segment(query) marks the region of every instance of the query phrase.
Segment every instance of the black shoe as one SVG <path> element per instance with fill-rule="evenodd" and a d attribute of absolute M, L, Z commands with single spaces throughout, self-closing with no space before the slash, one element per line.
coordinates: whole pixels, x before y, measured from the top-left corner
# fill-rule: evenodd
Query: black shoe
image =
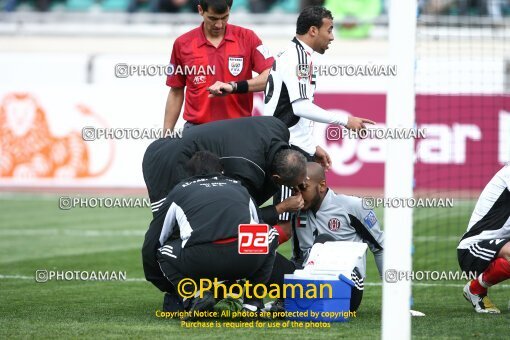
<path fill-rule="evenodd" d="M 284 319 L 285 317 L 285 311 L 284 299 L 276 299 L 271 306 L 270 310 L 271 314 L 275 313 L 277 319 Z"/>
<path fill-rule="evenodd" d="M 198 297 L 192 298 L 190 302 L 189 309 L 187 315 L 189 316 L 184 317 L 183 320 L 195 320 L 199 318 L 194 315 L 196 311 L 213 311 L 213 308 L 216 303 L 216 301 L 213 296 L 212 292 L 208 291 L 203 293 L 203 298 Z"/>
<path fill-rule="evenodd" d="M 163 311 L 166 312 L 180 312 L 185 310 L 182 298 L 175 293 L 165 293 L 164 297 L 163 306 Z"/>

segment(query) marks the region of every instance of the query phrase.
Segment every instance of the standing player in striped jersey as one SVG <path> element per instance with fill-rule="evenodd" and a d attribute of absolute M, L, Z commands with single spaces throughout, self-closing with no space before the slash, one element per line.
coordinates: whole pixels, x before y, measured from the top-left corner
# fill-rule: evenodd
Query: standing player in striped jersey
<path fill-rule="evenodd" d="M 283 121 L 290 130 L 290 143 L 294 149 L 301 151 L 310 161 L 314 160 L 322 164 L 326 170 L 330 167 L 331 159 L 327 152 L 314 142 L 313 133 L 314 122 L 341 125 L 354 130 L 365 128 L 365 123 L 374 124 L 372 120 L 350 116 L 346 113 L 339 113 L 326 111 L 313 103 L 317 76 L 313 71 L 314 60 L 318 54 L 324 54 L 333 39 L 333 18 L 331 12 L 320 6 L 312 6 L 304 9 L 299 15 L 297 22 L 296 35 L 288 47 L 276 56 L 266 84 L 264 115 L 274 115 Z M 290 196 L 291 190 L 283 187 L 280 197 L 275 197 L 276 202 Z M 289 213 L 280 215 L 280 219 L 286 222 L 289 218 Z"/>
<path fill-rule="evenodd" d="M 466 284 L 463 291 L 463 295 L 473 306 L 478 313 L 500 313 L 499 309 L 493 304 L 487 295 L 488 288 L 510 278 L 510 165 L 506 165 L 494 176 L 481 193 L 473 212 L 466 232 L 462 237 L 457 249 L 459 265 L 464 272 L 477 272 L 478 278 Z"/>

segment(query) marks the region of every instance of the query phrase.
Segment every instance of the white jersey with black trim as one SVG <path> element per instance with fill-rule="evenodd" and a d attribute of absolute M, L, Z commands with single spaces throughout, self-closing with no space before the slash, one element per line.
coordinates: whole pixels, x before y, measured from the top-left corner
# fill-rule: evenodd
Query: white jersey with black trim
<path fill-rule="evenodd" d="M 276 56 L 267 81 L 265 92 L 265 98 L 264 115 L 274 116 L 280 119 L 288 126 L 290 133 L 290 138 L 289 143 L 302 149 L 311 155 L 315 154 L 316 144 L 313 138 L 313 133 L 314 121 L 295 115 L 292 107 L 292 103 L 299 100 L 309 100 L 313 103 L 316 84 L 316 75 L 312 73 L 313 67 L 314 52 L 313 49 L 295 37 L 287 48 L 281 52 Z"/>
<path fill-rule="evenodd" d="M 501 240 L 510 238 L 510 165 L 507 165 L 499 170 L 486 186 L 482 192 L 476 204 L 468 225 L 467 232 L 463 235 L 457 249 L 466 249 L 475 243 L 486 240 Z"/>

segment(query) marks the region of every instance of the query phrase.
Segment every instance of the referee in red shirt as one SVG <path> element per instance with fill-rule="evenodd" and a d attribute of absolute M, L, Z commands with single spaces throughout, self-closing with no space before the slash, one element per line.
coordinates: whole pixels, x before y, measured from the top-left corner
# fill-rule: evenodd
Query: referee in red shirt
<path fill-rule="evenodd" d="M 184 88 L 187 87 L 183 114 L 187 126 L 196 125 L 219 120 L 251 116 L 253 104 L 253 96 L 251 92 L 263 91 L 265 86 L 270 69 L 274 61 L 268 50 L 253 31 L 237 26 L 227 24 L 229 17 L 232 0 L 200 0 L 198 7 L 199 14 L 203 17 L 203 23 L 198 27 L 178 37 L 174 43 L 170 62 L 174 69 L 174 74 L 168 76 L 166 84 L 171 88 L 166 102 L 164 129 L 174 129 L 180 113 L 184 99 Z M 198 72 L 194 74 L 183 74 L 186 69 L 191 70 L 194 65 L 196 70 L 207 70 L 208 66 L 214 68 L 214 74 L 205 74 Z M 252 71 L 257 72 L 258 76 L 252 79 Z M 235 95 L 224 96 L 231 93 Z"/>

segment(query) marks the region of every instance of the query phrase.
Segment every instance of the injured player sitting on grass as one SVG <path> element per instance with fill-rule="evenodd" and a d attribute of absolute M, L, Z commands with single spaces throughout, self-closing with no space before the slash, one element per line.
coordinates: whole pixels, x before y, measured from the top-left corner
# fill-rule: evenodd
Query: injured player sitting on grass
<path fill-rule="evenodd" d="M 254 286 L 267 283 L 273 267 L 278 236 L 276 229 L 270 228 L 268 236 L 269 252 L 265 254 L 244 255 L 238 253 L 238 225 L 260 223 L 259 211 L 247 190 L 241 182 L 222 175 L 223 168 L 217 156 L 207 151 L 201 151 L 194 154 L 186 165 L 190 177 L 177 184 L 157 211 L 146 235 L 143 251 L 143 260 L 146 277 L 165 293 L 164 311 L 189 311 L 193 317 L 194 311 L 212 311 L 217 301 L 211 292 L 207 291 L 200 296 L 186 291 L 188 299 L 184 298 L 184 284 L 179 292 L 179 286 L 183 280 L 193 280 L 197 286 L 202 279 L 217 281 L 245 279 Z M 264 306 L 259 294 L 245 292 L 244 306 L 237 306 L 255 312 L 255 318 Z M 167 282 L 162 282 L 152 274 L 155 266 L 161 270 Z M 152 239 L 153 230 L 160 230 L 159 239 Z"/>
<path fill-rule="evenodd" d="M 382 277 L 383 265 L 383 243 L 384 235 L 380 228 L 377 218 L 373 210 L 368 210 L 363 207 L 361 198 L 347 195 L 336 194 L 327 186 L 325 174 L 323 167 L 317 163 L 309 162 L 307 166 L 307 180 L 305 186 L 301 191 L 304 202 L 304 209 L 306 213 L 306 226 L 302 227 L 296 219 L 299 215 L 292 216 L 292 238 L 293 258 L 289 261 L 277 252 L 273 270 L 269 283 L 283 284 L 284 274 L 291 274 L 297 269 L 301 269 L 308 259 L 312 246 L 316 243 L 324 243 L 328 241 L 339 241 L 362 242 L 366 243 L 373 254 L 379 274 Z M 354 283 L 351 294 L 350 311 L 355 312 L 361 303 L 363 291 L 363 281 L 366 275 L 366 264 L 361 268 L 354 268 L 351 278 Z M 274 312 L 284 310 L 284 299 L 277 299 L 272 305 L 270 310 Z"/>

